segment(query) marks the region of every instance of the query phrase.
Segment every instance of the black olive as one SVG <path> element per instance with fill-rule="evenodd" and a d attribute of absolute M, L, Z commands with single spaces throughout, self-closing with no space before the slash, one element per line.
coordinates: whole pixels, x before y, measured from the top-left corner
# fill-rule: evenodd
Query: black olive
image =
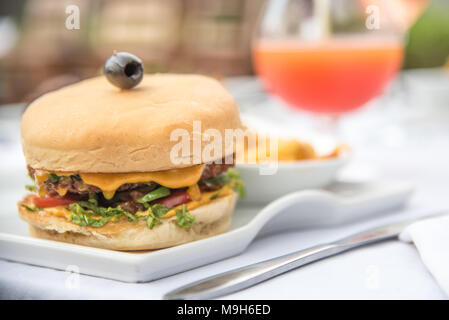
<path fill-rule="evenodd" d="M 132 54 L 125 52 L 119 52 L 112 54 L 105 63 L 104 68 L 104 73 L 109 82 L 114 85 L 122 89 L 129 89 L 134 87 L 140 83 L 143 77 L 143 66 L 142 62 L 139 58 Z"/>

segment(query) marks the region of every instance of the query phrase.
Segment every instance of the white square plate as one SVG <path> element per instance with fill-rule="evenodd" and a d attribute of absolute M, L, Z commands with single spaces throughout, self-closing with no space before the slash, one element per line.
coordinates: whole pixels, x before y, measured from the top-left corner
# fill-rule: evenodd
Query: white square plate
<path fill-rule="evenodd" d="M 241 253 L 258 234 L 277 232 L 288 229 L 294 229 L 322 226 L 331 226 L 369 217 L 403 205 L 412 192 L 412 188 L 408 183 L 387 181 L 378 181 L 373 183 L 338 183 L 321 190 L 308 190 L 291 193 L 263 207 L 251 206 L 238 206 L 234 214 L 232 226 L 228 232 L 220 235 L 171 248 L 140 253 L 120 252 L 32 238 L 28 235 L 27 224 L 18 218 L 15 202 L 22 197 L 22 192 L 1 192 L 0 201 L 4 206 L 0 214 L 0 258 L 57 269 L 65 270 L 68 265 L 78 265 L 81 273 L 129 282 L 140 282 L 153 280 L 213 262 Z"/>

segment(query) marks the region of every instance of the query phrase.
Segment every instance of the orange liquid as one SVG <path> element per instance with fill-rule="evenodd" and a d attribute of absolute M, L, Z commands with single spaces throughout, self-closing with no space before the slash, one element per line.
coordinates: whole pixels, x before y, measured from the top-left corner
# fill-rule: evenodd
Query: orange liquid
<path fill-rule="evenodd" d="M 402 44 L 398 41 L 379 42 L 347 41 L 333 41 L 319 44 L 305 44 L 285 42 L 261 42 L 255 45 L 253 49 L 254 62 L 257 71 L 267 88 L 273 93 L 279 96 L 292 106 L 311 111 L 325 113 L 336 113 L 349 111 L 358 108 L 373 98 L 379 95 L 401 66 L 403 51 Z"/>

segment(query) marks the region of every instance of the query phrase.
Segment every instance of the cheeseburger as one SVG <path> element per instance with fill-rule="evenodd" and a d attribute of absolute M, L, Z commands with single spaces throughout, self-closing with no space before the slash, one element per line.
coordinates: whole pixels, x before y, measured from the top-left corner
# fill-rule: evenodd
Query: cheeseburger
<path fill-rule="evenodd" d="M 111 86 L 121 76 L 116 74 L 111 77 L 103 76 L 83 81 L 46 94 L 31 103 L 22 118 L 21 127 L 22 144 L 29 174 L 35 184 L 28 189 L 33 191 L 18 204 L 19 216 L 28 223 L 30 234 L 35 237 L 116 250 L 141 250 L 165 248 L 211 236 L 224 232 L 229 228 L 238 192 L 243 190 L 238 176 L 226 159 L 233 158 L 233 154 L 222 154 L 212 161 L 195 163 L 191 154 L 181 162 L 173 162 L 173 147 L 180 142 L 170 136 L 176 128 L 195 136 L 193 121 L 201 121 L 202 130 L 215 129 L 225 137 L 225 129 L 237 129 L 241 127 L 240 117 L 234 100 L 218 81 L 204 76 L 168 74 L 137 76 L 135 82 L 140 84 L 135 88 Z M 122 64 L 125 82 L 144 70 L 136 68 L 126 71 L 127 64 Z M 208 145 L 203 143 L 201 152 Z"/>

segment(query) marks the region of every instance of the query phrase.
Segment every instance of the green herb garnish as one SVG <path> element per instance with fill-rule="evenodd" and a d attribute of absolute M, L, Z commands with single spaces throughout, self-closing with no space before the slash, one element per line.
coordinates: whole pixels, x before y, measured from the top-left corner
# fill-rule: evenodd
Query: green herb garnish
<path fill-rule="evenodd" d="M 146 222 L 147 220 L 147 226 L 152 230 L 154 226 L 162 224 L 161 219 L 170 209 L 167 207 L 161 204 L 153 204 L 148 210 L 149 213 Z"/>
<path fill-rule="evenodd" d="M 72 210 L 73 211 L 71 216 L 69 217 L 69 221 L 80 226 L 84 226 L 101 227 L 103 226 L 112 219 L 118 216 L 119 215 L 112 215 L 103 217 L 99 219 L 97 219 L 90 217 L 90 213 L 82 208 L 79 204 L 75 203 L 75 204 L 70 205 L 70 210 Z"/>
<path fill-rule="evenodd" d="M 170 191 L 168 188 L 164 187 L 160 187 L 148 193 L 140 199 L 137 201 L 140 203 L 145 203 L 150 202 L 157 199 L 170 195 Z"/>
<path fill-rule="evenodd" d="M 239 180 L 240 181 L 236 181 L 234 185 L 232 187 L 233 190 L 238 194 L 241 199 L 244 199 L 246 196 L 246 191 L 243 183 Z"/>
<path fill-rule="evenodd" d="M 82 181 L 82 180 L 79 174 L 72 174 L 74 175 L 70 175 L 71 179 L 75 180 L 76 181 Z"/>
<path fill-rule="evenodd" d="M 242 177 L 240 177 L 240 173 L 234 169 L 233 168 L 229 168 L 225 173 L 226 176 L 231 180 L 238 180 Z"/>
<path fill-rule="evenodd" d="M 55 183 L 57 183 L 59 181 L 60 177 L 57 175 L 53 173 L 51 173 L 50 172 L 49 177 L 50 182 Z"/>
<path fill-rule="evenodd" d="M 182 209 L 177 209 L 176 211 L 176 215 L 177 217 L 175 223 L 178 227 L 184 228 L 188 228 L 192 226 L 192 225 L 195 221 L 194 217 L 187 211 L 187 208 L 185 204 L 183 204 L 182 207 Z"/>
<path fill-rule="evenodd" d="M 161 204 L 155 204 L 151 206 L 151 210 L 157 217 L 161 218 L 167 214 L 170 209 L 166 206 Z"/>
<path fill-rule="evenodd" d="M 142 219 L 146 219 L 147 225 L 150 229 L 157 225 L 162 224 L 161 219 L 170 209 L 162 204 L 155 204 L 151 206 L 148 205 L 148 215 L 139 215 L 133 214 L 125 210 L 120 206 L 107 208 L 98 206 L 98 201 L 95 194 L 91 194 L 88 201 L 81 201 L 70 205 L 69 208 L 72 214 L 69 218 L 69 221 L 80 226 L 102 227 L 108 222 L 114 219 L 118 220 L 123 217 L 127 217 L 129 221 L 133 222 Z M 91 216 L 101 217 L 99 218 L 95 218 Z"/>
<path fill-rule="evenodd" d="M 25 185 L 25 189 L 28 191 L 32 192 L 36 192 L 37 189 L 35 185 Z"/>
<path fill-rule="evenodd" d="M 127 217 L 131 221 L 136 221 L 138 217 L 124 210 L 119 206 L 114 208 L 110 207 L 106 208 L 97 206 L 97 200 L 92 198 L 87 201 L 82 201 L 70 205 L 69 208 L 72 213 L 68 220 L 78 225 L 83 226 L 102 227 L 108 222 L 113 219 L 118 219 L 123 216 Z M 91 216 L 99 216 L 102 217 L 98 219 Z"/>
<path fill-rule="evenodd" d="M 28 175 L 28 177 L 31 181 L 31 184 L 25 185 L 25 189 L 28 191 L 32 192 L 36 192 L 37 190 L 36 184 L 34 178 Z"/>
<path fill-rule="evenodd" d="M 221 193 L 221 191 L 218 192 L 214 194 L 210 197 L 210 200 L 214 200 L 218 198 Z"/>
<path fill-rule="evenodd" d="M 36 212 L 42 209 L 39 208 L 37 207 L 31 207 L 25 204 L 21 204 L 21 206 L 27 210 L 32 212 Z"/>
<path fill-rule="evenodd" d="M 201 179 L 200 182 L 208 186 L 222 187 L 223 186 L 230 182 L 230 180 L 226 173 L 222 173 L 222 174 L 218 176 L 205 179 Z"/>
<path fill-rule="evenodd" d="M 210 178 L 200 180 L 199 182 L 209 186 L 220 187 L 220 188 L 228 184 L 230 184 L 235 192 L 237 192 L 240 198 L 245 198 L 246 194 L 243 182 L 240 178 L 239 172 L 231 168 L 226 171 L 218 176 Z M 219 194 L 214 194 L 211 198 L 212 201 L 217 198 Z"/>
<path fill-rule="evenodd" d="M 149 212 L 146 222 L 149 229 L 152 229 L 157 225 L 163 224 L 162 223 L 159 218 L 158 218 L 153 214 L 155 213 Z"/>

